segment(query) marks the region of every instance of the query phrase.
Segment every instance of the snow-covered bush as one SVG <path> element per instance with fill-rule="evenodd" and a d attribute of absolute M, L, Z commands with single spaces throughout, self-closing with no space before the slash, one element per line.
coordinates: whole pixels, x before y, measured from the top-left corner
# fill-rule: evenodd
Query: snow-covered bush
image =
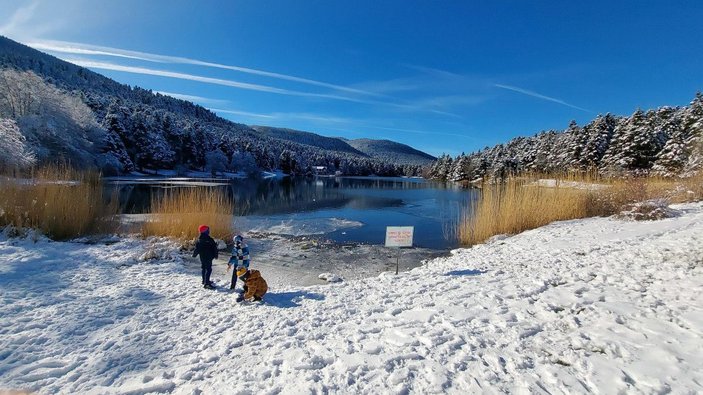
<path fill-rule="evenodd" d="M 339 276 L 335 274 L 331 273 L 323 273 L 318 276 L 318 278 L 325 281 L 334 283 L 335 282 L 341 282 L 342 278 Z"/>
<path fill-rule="evenodd" d="M 639 221 L 657 220 L 679 216 L 679 211 L 673 209 L 668 206 L 669 202 L 664 199 L 655 199 L 626 205 L 617 216 L 617 218 Z"/>
<path fill-rule="evenodd" d="M 23 168 L 33 166 L 36 162 L 36 157 L 33 151 L 27 147 L 25 138 L 21 133 L 17 124 L 13 119 L 4 119 L 0 118 L 0 169 L 15 168 Z"/>

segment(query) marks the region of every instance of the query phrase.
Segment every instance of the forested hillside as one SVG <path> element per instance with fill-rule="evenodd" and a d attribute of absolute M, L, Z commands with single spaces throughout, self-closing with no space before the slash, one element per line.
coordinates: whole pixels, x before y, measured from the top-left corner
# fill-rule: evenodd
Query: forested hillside
<path fill-rule="evenodd" d="M 313 133 L 288 129 L 263 126 L 252 126 L 257 132 L 270 137 L 292 141 L 324 149 L 351 153 L 386 161 L 392 163 L 396 163 L 411 167 L 416 166 L 426 166 L 433 162 L 436 158 L 430 155 L 403 144 L 387 140 L 334 138 L 321 136 Z"/>
<path fill-rule="evenodd" d="M 341 140 L 297 132 L 290 136 L 283 136 L 279 133 L 264 133 L 251 127 L 222 119 L 204 107 L 137 87 L 124 85 L 84 68 L 66 62 L 0 36 L 0 135 L 7 138 L 0 139 L 0 167 L 25 167 L 38 163 L 66 160 L 80 166 L 98 166 L 108 175 L 148 169 L 198 169 L 244 171 L 283 169 L 286 173 L 305 174 L 313 166 L 323 166 L 352 175 L 415 175 L 420 173 L 422 166 L 399 159 L 389 160 L 374 158 L 356 150 Z M 330 144 L 309 144 L 313 140 Z"/>
<path fill-rule="evenodd" d="M 546 172 L 595 169 L 604 174 L 616 175 L 635 174 L 647 174 L 665 176 L 687 175 L 700 170 L 703 166 L 703 94 L 698 93 L 690 105 L 681 107 L 664 107 L 648 111 L 638 110 L 628 117 L 619 117 L 608 114 L 599 116 L 588 124 L 580 126 L 573 122 L 564 131 L 544 131 L 532 137 L 518 137 L 506 143 L 453 158 L 447 155 L 442 156 L 433 164 L 429 177 L 457 181 L 486 177 L 499 177 L 525 171 Z"/>
<path fill-rule="evenodd" d="M 323 149 L 350 153 L 358 155 L 367 156 L 362 152 L 358 151 L 341 139 L 330 137 L 321 136 L 313 133 L 285 128 L 280 128 L 264 126 L 251 126 L 261 135 L 279 139 L 286 140 Z"/>
<path fill-rule="evenodd" d="M 426 165 L 430 162 L 434 161 L 436 158 L 430 155 L 403 144 L 387 140 L 358 139 L 346 140 L 349 145 L 371 157 L 380 159 L 385 158 L 388 160 L 400 162 L 407 162 L 415 164 Z"/>

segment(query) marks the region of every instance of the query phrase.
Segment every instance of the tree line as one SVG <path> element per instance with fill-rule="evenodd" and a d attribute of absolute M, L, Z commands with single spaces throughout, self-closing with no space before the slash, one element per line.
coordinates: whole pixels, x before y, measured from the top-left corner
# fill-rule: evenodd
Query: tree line
<path fill-rule="evenodd" d="M 501 178 L 521 172 L 540 172 L 544 173 L 597 170 L 601 174 L 617 176 L 639 174 L 644 174 L 668 177 L 690 175 L 703 168 L 703 95 L 699 92 L 688 106 L 676 107 L 663 107 L 649 111 L 637 110 L 630 116 L 625 117 L 608 114 L 600 115 L 581 127 L 574 121 L 563 131 L 547 130 L 530 137 L 519 137 L 493 147 L 486 147 L 479 151 L 454 157 L 445 154 L 432 164 L 426 175 L 431 178 L 454 181 L 470 181 L 486 178 Z"/>

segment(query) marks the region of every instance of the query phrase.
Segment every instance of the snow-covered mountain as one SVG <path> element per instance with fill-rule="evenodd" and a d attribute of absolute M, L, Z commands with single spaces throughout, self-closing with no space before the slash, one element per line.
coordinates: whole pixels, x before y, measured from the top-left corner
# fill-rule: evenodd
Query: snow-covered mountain
<path fill-rule="evenodd" d="M 289 172 L 299 174 L 309 172 L 312 166 L 326 166 L 331 170 L 339 170 L 346 174 L 413 175 L 421 173 L 421 166 L 415 161 L 406 161 L 397 156 L 390 160 L 370 156 L 355 149 L 343 141 L 310 133 L 263 127 L 255 128 L 223 119 L 204 107 L 137 87 L 121 84 L 97 73 L 61 60 L 0 36 L 0 116 L 3 134 L 12 133 L 14 146 L 21 142 L 19 152 L 26 152 L 25 158 L 14 155 L 0 155 L 0 166 L 18 166 L 23 164 L 67 159 L 79 165 L 97 165 L 107 174 L 143 169 L 206 168 L 213 170 L 242 170 L 242 166 L 250 167 L 252 163 L 265 171 L 283 167 Z"/>
<path fill-rule="evenodd" d="M 437 159 L 428 154 L 403 144 L 387 140 L 361 139 L 355 139 L 353 140 L 345 140 L 349 145 L 371 157 L 379 159 L 383 158 L 402 163 L 412 163 L 424 165 Z"/>
<path fill-rule="evenodd" d="M 280 128 L 264 126 L 252 126 L 252 128 L 261 134 L 274 138 L 284 140 L 295 142 L 323 149 L 350 153 L 358 155 L 367 156 L 364 152 L 357 150 L 342 139 L 331 137 L 326 137 L 309 132 L 301 131 L 285 128 Z"/>
<path fill-rule="evenodd" d="M 488 175 L 500 177 L 514 172 L 527 171 L 549 172 L 554 171 L 596 169 L 603 173 L 617 174 L 646 173 L 664 176 L 684 175 L 699 171 L 703 166 L 703 94 L 698 93 L 689 106 L 679 107 L 666 107 L 645 111 L 639 109 L 627 118 L 609 114 L 601 115 L 582 127 L 572 121 L 568 128 L 562 131 L 544 131 L 532 137 L 518 137 L 506 143 L 454 158 L 444 155 L 434 163 L 430 172 L 432 177 L 453 180 L 470 180 Z"/>
<path fill-rule="evenodd" d="M 412 164 L 425 166 L 436 160 L 437 158 L 406 145 L 388 140 L 360 139 L 354 139 L 352 140 L 343 138 L 325 137 L 313 133 L 283 128 L 278 128 L 263 126 L 251 126 L 254 130 L 270 137 L 297 142 L 303 144 L 321 148 L 327 150 L 331 150 L 352 153 L 390 162 L 402 164 Z"/>

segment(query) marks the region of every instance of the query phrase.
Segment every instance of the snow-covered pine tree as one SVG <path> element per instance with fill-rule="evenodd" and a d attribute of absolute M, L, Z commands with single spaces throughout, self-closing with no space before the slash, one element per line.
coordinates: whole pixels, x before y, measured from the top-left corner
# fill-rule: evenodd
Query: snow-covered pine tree
<path fill-rule="evenodd" d="M 696 96 L 682 116 L 682 127 L 685 136 L 684 144 L 689 155 L 683 170 L 683 174 L 688 175 L 692 175 L 693 173 L 703 171 L 703 93 L 697 92 Z"/>
<path fill-rule="evenodd" d="M 445 158 L 438 170 L 439 174 L 438 174 L 440 179 L 445 180 L 449 179 L 450 172 L 454 162 L 452 157 L 448 155 L 445 155 Z"/>
<path fill-rule="evenodd" d="M 662 147 L 657 154 L 652 169 L 653 174 L 670 177 L 680 174 L 687 161 L 689 154 L 685 146 L 686 133 L 681 124 L 681 109 L 670 107 L 664 107 L 655 111 L 656 114 L 653 120 L 652 125 L 662 140 Z"/>
<path fill-rule="evenodd" d="M 646 114 L 639 108 L 630 118 L 616 126 L 611 144 L 603 158 L 601 169 L 610 173 L 641 171 L 648 171 L 652 166 L 657 154 L 661 148 L 661 139 L 658 132 L 653 129 L 653 114 Z"/>
<path fill-rule="evenodd" d="M 535 158 L 531 170 L 535 171 L 548 173 L 558 169 L 556 162 L 556 154 L 554 149 L 558 139 L 557 131 L 551 130 L 549 131 L 540 133 L 537 137 L 537 140 L 535 148 Z"/>
<path fill-rule="evenodd" d="M 578 161 L 581 169 L 594 169 L 599 167 L 602 159 L 610 144 L 616 126 L 619 121 L 609 113 L 605 115 L 598 115 L 598 117 L 584 127 L 584 131 L 586 136 L 586 141 Z"/>
<path fill-rule="evenodd" d="M 472 171 L 471 166 L 471 162 L 468 156 L 462 154 L 455 160 L 453 165 L 452 172 L 450 176 L 450 180 L 455 182 L 471 180 L 471 175 Z"/>
<path fill-rule="evenodd" d="M 560 169 L 565 170 L 585 170 L 584 166 L 581 165 L 581 161 L 588 138 L 586 131 L 577 124 L 574 120 L 572 120 L 563 135 L 558 146 L 554 148 L 560 152 L 557 158 L 556 166 Z"/>
<path fill-rule="evenodd" d="M 658 153 L 654 164 L 652 168 L 653 175 L 654 174 L 666 177 L 672 177 L 681 173 L 687 163 L 689 155 L 685 141 L 683 129 L 678 129 L 667 141 L 663 149 Z"/>

